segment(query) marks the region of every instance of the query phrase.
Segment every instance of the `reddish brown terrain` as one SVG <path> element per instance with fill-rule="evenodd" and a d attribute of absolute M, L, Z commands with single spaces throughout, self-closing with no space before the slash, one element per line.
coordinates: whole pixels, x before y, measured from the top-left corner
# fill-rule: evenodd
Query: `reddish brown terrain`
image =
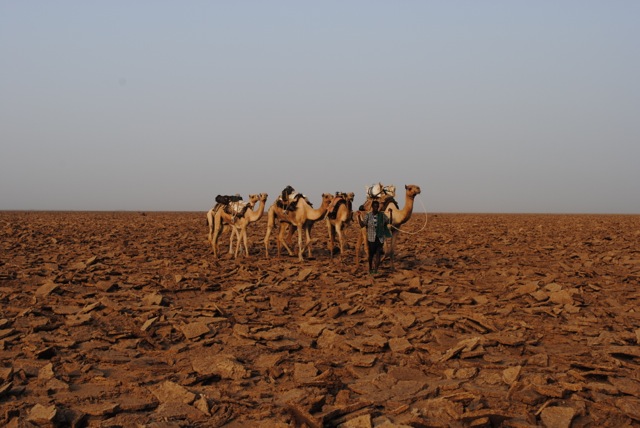
<path fill-rule="evenodd" d="M 0 212 L 0 425 L 11 427 L 50 426 L 129 427 L 468 427 L 613 427 L 640 426 L 640 216 L 580 215 L 433 215 L 415 214 L 404 227 L 393 262 L 386 260 L 379 275 L 372 279 L 362 263 L 354 269 L 356 230 L 350 225 L 346 258 L 330 257 L 325 224 L 315 225 L 314 258 L 300 263 L 295 256 L 265 259 L 262 241 L 267 218 L 249 226 L 250 257 L 234 259 L 227 254 L 228 231 L 221 238 L 222 258 L 215 259 L 208 243 L 205 213 Z"/>

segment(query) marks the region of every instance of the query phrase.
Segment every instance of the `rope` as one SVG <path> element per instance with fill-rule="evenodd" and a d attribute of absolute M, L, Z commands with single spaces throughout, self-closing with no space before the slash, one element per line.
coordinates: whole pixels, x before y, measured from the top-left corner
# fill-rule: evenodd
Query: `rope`
<path fill-rule="evenodd" d="M 405 231 L 400 229 L 401 228 L 395 227 L 392 223 L 390 226 L 394 229 L 402 233 L 410 234 L 411 235 L 415 235 L 421 232 L 426 228 L 427 224 L 428 221 L 426 208 L 423 201 L 422 202 L 422 198 L 420 198 L 420 200 L 423 210 L 425 214 L 425 222 L 424 224 L 418 231 L 414 232 Z"/>

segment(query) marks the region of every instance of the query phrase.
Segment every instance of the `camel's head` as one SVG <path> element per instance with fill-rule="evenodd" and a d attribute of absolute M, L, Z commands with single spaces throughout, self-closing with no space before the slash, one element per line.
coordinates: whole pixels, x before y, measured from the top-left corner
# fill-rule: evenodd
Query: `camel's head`
<path fill-rule="evenodd" d="M 262 202 L 266 202 L 267 198 L 268 198 L 268 194 L 266 193 L 262 193 L 260 194 L 259 195 L 259 200 Z"/>
<path fill-rule="evenodd" d="M 249 197 L 249 203 L 252 207 L 260 198 L 261 197 L 257 194 L 250 194 Z"/>
<path fill-rule="evenodd" d="M 329 206 L 332 201 L 334 197 L 331 193 L 323 193 L 322 196 L 322 201 L 321 205 L 327 207 Z"/>
<path fill-rule="evenodd" d="M 346 198 L 348 201 L 353 202 L 353 201 L 355 197 L 355 193 L 353 192 L 349 192 L 348 194 L 347 192 Z"/>
<path fill-rule="evenodd" d="M 406 193 L 408 197 L 414 197 L 421 193 L 421 188 L 417 185 L 409 184 L 411 185 L 405 185 L 405 187 Z"/>

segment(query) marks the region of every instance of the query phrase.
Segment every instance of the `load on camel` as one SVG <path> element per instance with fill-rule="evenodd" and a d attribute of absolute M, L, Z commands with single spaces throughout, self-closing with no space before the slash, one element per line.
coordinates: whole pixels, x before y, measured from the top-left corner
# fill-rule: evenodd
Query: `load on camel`
<path fill-rule="evenodd" d="M 215 206 L 208 211 L 206 216 L 209 229 L 208 239 L 211 244 L 215 256 L 218 257 L 218 239 L 224 228 L 224 225 L 232 225 L 238 220 L 244 216 L 247 211 L 252 209 L 254 205 L 259 199 L 259 195 L 255 194 L 249 196 L 249 201 L 245 202 L 240 195 L 219 195 L 215 197 L 216 202 Z M 229 254 L 233 253 L 232 245 L 234 232 L 230 234 L 230 245 Z"/>
<path fill-rule="evenodd" d="M 413 211 L 415 197 L 422 192 L 419 186 L 411 184 L 412 185 L 405 185 L 405 202 L 404 207 L 400 209 L 396 200 L 389 189 L 389 193 L 380 192 L 376 198 L 368 198 L 364 205 L 354 215 L 363 217 L 365 212 L 369 211 L 373 200 L 378 200 L 380 203 L 380 211 L 385 212 L 391 221 L 390 227 L 392 234 L 391 239 L 385 241 L 385 245 L 387 254 L 393 257 L 395 250 L 395 239 L 400 231 L 400 227 L 410 219 Z M 365 252 L 368 256 L 368 248 L 366 245 L 366 229 L 361 227 L 356 248 L 356 264 L 360 263 L 359 262 L 360 249 L 364 244 Z M 393 188 L 393 193 L 395 196 L 395 186 L 382 186 L 384 187 Z M 367 191 L 367 195 L 371 194 Z"/>
<path fill-rule="evenodd" d="M 372 185 L 365 187 L 367 198 L 367 202 L 369 203 L 369 207 L 372 200 L 377 200 L 379 201 L 388 197 L 394 198 L 396 193 L 396 185 L 388 185 L 386 186 L 381 183 L 377 183 Z"/>
<path fill-rule="evenodd" d="M 326 216 L 326 221 L 329 237 L 328 246 L 332 258 L 334 253 L 336 235 L 338 240 L 340 255 L 342 257 L 344 253 L 344 243 L 343 230 L 350 224 L 353 219 L 353 211 L 352 206 L 355 195 L 353 192 L 346 193 L 337 191 L 332 201 L 328 208 Z"/>
<path fill-rule="evenodd" d="M 314 223 L 324 217 L 333 197 L 331 194 L 322 193 L 322 201 L 321 205 L 318 209 L 314 209 L 311 204 L 303 194 L 296 192 L 291 186 L 287 186 L 279 197 L 270 207 L 267 213 L 267 231 L 264 239 L 265 251 L 265 256 L 269 259 L 269 243 L 271 232 L 275 225 L 277 219 L 279 223 L 279 232 L 277 240 L 277 256 L 280 256 L 282 244 L 287 250 L 290 256 L 294 254 L 284 238 L 285 232 L 293 233 L 296 229 L 298 233 L 298 258 L 302 262 L 304 250 L 308 250 L 308 256 L 311 257 L 311 241 L 310 232 Z M 303 247 L 303 232 L 306 237 L 306 243 Z"/>

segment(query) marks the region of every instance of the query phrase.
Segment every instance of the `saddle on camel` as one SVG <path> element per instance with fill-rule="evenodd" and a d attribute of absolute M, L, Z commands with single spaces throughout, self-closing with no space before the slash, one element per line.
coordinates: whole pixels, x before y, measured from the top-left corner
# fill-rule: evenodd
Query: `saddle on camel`
<path fill-rule="evenodd" d="M 335 219 L 339 208 L 343 204 L 347 204 L 349 211 L 351 211 L 351 207 L 352 199 L 350 199 L 347 193 L 343 192 L 336 192 L 334 197 L 327 210 L 327 214 L 326 214 L 329 219 Z"/>
<path fill-rule="evenodd" d="M 359 211 L 371 211 L 371 202 L 375 200 L 380 203 L 380 211 L 384 212 L 391 202 L 398 208 L 398 204 L 395 199 L 396 187 L 395 185 L 383 185 L 382 183 L 378 183 L 365 187 L 367 198 L 366 202 L 359 207 Z"/>
<path fill-rule="evenodd" d="M 292 186 L 288 185 L 281 193 L 276 201 L 276 205 L 280 208 L 282 208 L 285 213 L 296 210 L 297 204 L 300 198 L 307 198 L 301 193 L 297 193 Z M 311 206 L 313 205 L 310 202 L 307 203 Z"/>
<path fill-rule="evenodd" d="M 215 199 L 216 203 L 213 209 L 214 214 L 221 208 L 228 214 L 232 216 L 232 221 L 235 221 L 236 218 L 242 217 L 251 204 L 248 202 L 244 202 L 242 196 L 238 195 L 217 195 Z"/>

